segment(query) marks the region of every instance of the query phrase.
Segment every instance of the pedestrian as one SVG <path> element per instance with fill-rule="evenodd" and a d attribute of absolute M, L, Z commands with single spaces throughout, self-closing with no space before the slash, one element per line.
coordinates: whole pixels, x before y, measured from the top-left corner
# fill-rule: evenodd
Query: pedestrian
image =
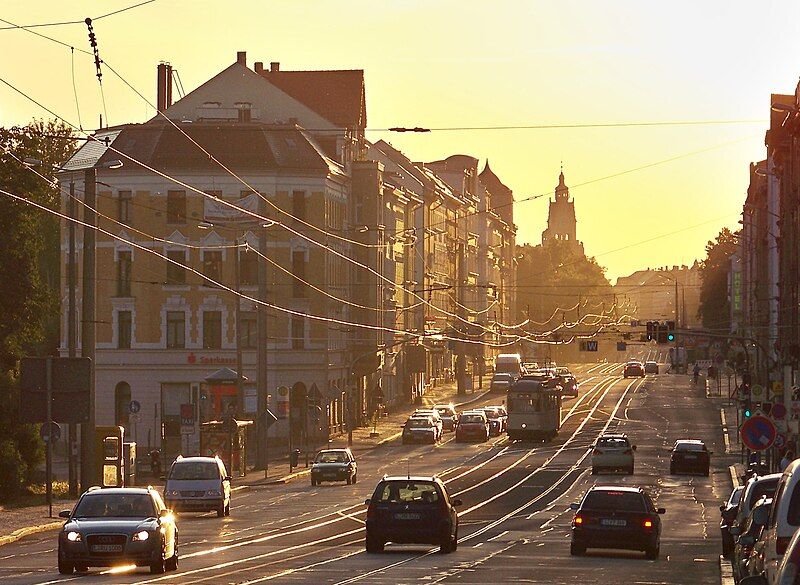
<path fill-rule="evenodd" d="M 779 464 L 779 468 L 782 473 L 789 465 L 793 461 L 794 457 L 793 451 L 791 449 L 787 449 L 784 455 Z"/>
<path fill-rule="evenodd" d="M 699 377 L 700 370 L 700 366 L 697 362 L 694 364 L 693 373 L 693 379 L 694 385 L 697 385 Z"/>

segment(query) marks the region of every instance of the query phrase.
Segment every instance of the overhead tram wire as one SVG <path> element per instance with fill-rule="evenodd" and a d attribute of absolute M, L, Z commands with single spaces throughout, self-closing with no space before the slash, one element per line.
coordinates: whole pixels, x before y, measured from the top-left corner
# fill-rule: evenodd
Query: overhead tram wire
<path fill-rule="evenodd" d="M 84 19 L 79 20 L 37 23 L 26 25 L 15 25 L 3 27 L 0 27 L 0 30 L 28 29 L 80 24 L 84 24 Z M 93 18 L 93 20 L 98 20 L 118 14 L 155 2 L 157 0 L 147 0 L 98 16 Z"/>

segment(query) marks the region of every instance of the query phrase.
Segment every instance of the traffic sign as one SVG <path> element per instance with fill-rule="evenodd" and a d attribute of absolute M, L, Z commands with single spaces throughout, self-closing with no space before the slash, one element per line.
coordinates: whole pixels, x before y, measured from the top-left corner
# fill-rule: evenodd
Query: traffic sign
<path fill-rule="evenodd" d="M 40 436 L 44 442 L 48 442 L 51 436 L 53 440 L 57 442 L 61 436 L 61 430 L 59 424 L 55 422 L 51 422 L 50 429 L 48 429 L 47 423 L 42 424 L 40 428 Z"/>
<path fill-rule="evenodd" d="M 138 401 L 134 400 L 131 400 L 129 404 L 129 413 L 134 414 L 138 413 L 141 409 L 141 405 Z"/>
<path fill-rule="evenodd" d="M 266 429 L 269 429 L 274 423 L 278 421 L 278 417 L 267 408 L 261 415 L 262 422 L 265 426 Z"/>
<path fill-rule="evenodd" d="M 783 418 L 787 415 L 787 410 L 784 404 L 780 402 L 777 402 L 773 404 L 770 414 L 771 418 L 778 420 Z"/>
<path fill-rule="evenodd" d="M 777 433 L 775 426 L 771 420 L 765 416 L 761 415 L 756 415 L 746 420 L 742 425 L 740 433 L 743 442 L 750 450 L 757 451 L 761 451 L 767 449 L 772 446 L 775 440 Z"/>
<path fill-rule="evenodd" d="M 756 401 L 761 401 L 765 396 L 765 394 L 763 386 L 757 384 L 752 386 L 750 391 L 752 399 Z"/>
<path fill-rule="evenodd" d="M 774 445 L 776 448 L 781 449 L 786 445 L 786 438 L 785 434 L 781 433 L 778 433 L 775 438 Z"/>

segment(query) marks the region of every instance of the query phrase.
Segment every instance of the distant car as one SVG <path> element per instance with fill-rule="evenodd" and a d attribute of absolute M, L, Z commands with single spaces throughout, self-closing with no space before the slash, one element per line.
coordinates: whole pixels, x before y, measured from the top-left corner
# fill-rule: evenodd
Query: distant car
<path fill-rule="evenodd" d="M 357 464 L 353 455 L 350 449 L 326 449 L 318 452 L 312 464 L 310 471 L 310 478 L 312 486 L 318 485 L 325 481 L 345 481 L 348 485 L 357 483 Z"/>
<path fill-rule="evenodd" d="M 636 446 L 631 444 L 628 438 L 625 434 L 604 434 L 599 437 L 593 446 L 591 458 L 591 473 L 595 474 L 602 470 L 614 470 L 619 469 L 630 475 L 634 474 L 634 453 Z"/>
<path fill-rule="evenodd" d="M 489 422 L 489 428 L 490 436 L 498 436 L 507 431 L 508 414 L 503 406 L 489 406 L 481 409 L 486 415 Z"/>
<path fill-rule="evenodd" d="M 734 541 L 732 534 L 730 533 L 730 529 L 736 519 L 742 495 L 744 491 L 744 486 L 740 486 L 734 487 L 724 504 L 720 505 L 720 511 L 721 515 L 720 526 L 722 545 L 722 553 L 724 558 L 729 558 L 733 551 Z"/>
<path fill-rule="evenodd" d="M 439 436 L 441 436 L 444 430 L 444 426 L 442 418 L 440 414 L 435 408 L 416 409 L 412 415 L 412 417 L 419 416 L 423 417 L 428 416 L 432 418 L 435 424 L 438 429 Z"/>
<path fill-rule="evenodd" d="M 516 379 L 512 374 L 501 372 L 499 373 L 495 373 L 492 378 L 490 384 L 490 391 L 497 392 L 503 392 L 508 390 L 513 384 Z"/>
<path fill-rule="evenodd" d="M 647 558 L 653 560 L 658 558 L 660 550 L 661 515 L 665 513 L 665 509 L 655 507 L 649 494 L 640 487 L 627 487 L 595 486 L 590 489 L 579 504 L 572 504 L 571 508 L 576 511 L 572 523 L 570 554 L 576 556 L 584 555 L 588 548 L 642 550 Z"/>
<path fill-rule="evenodd" d="M 231 479 L 220 457 L 185 457 L 179 456 L 172 465 L 166 479 L 164 493 L 167 507 L 173 511 L 201 512 L 216 511 L 218 517 L 230 515 L 231 495 Z"/>
<path fill-rule="evenodd" d="M 706 476 L 709 476 L 710 470 L 710 458 L 711 452 L 708 451 L 703 441 L 691 439 L 683 439 L 676 441 L 671 452 L 670 465 L 670 474 L 685 473 L 701 473 Z"/>
<path fill-rule="evenodd" d="M 527 373 L 531 373 L 535 370 L 538 369 L 539 366 L 537 362 L 523 362 L 523 370 Z"/>
<path fill-rule="evenodd" d="M 488 440 L 490 435 L 489 422 L 486 414 L 482 411 L 468 411 L 462 413 L 459 419 L 459 423 L 457 427 L 455 441 L 462 442 L 471 440 L 475 440 L 483 442 Z"/>
<path fill-rule="evenodd" d="M 565 367 L 560 367 L 556 369 L 556 374 L 557 382 L 562 388 L 561 394 L 564 396 L 577 397 L 578 395 L 578 382 L 574 375 Z"/>
<path fill-rule="evenodd" d="M 645 377 L 645 370 L 643 364 L 636 361 L 632 361 L 625 364 L 623 370 L 623 374 L 624 378 L 633 377 Z"/>
<path fill-rule="evenodd" d="M 458 421 L 458 415 L 454 405 L 450 404 L 445 405 L 434 405 L 433 409 L 438 413 L 442 421 L 443 430 L 448 431 L 455 431 Z"/>
<path fill-rule="evenodd" d="M 379 482 L 371 498 L 365 502 L 368 507 L 366 517 L 366 553 L 382 553 L 386 543 L 439 545 L 441 553 L 452 553 L 458 548 L 458 516 L 455 508 L 463 503 L 458 499 L 451 499 L 443 482 L 435 477 L 417 477 L 413 476 L 391 477 L 386 476 Z"/>
<path fill-rule="evenodd" d="M 124 564 L 149 567 L 152 574 L 178 570 L 178 532 L 174 516 L 167 508 L 158 493 L 153 488 L 92 488 L 81 496 L 74 509 L 61 511 L 58 516 L 66 520 L 60 531 L 58 539 L 58 570 L 60 574 L 72 574 L 74 570 L 85 572 L 92 566 L 105 567 Z"/>
<path fill-rule="evenodd" d="M 655 374 L 659 374 L 659 364 L 655 361 L 646 361 L 644 367 L 645 373 Z"/>
<path fill-rule="evenodd" d="M 403 426 L 402 439 L 402 444 L 417 443 L 425 443 L 436 444 L 439 440 L 441 431 L 434 421 L 432 417 L 428 416 L 415 415 L 409 418 Z"/>

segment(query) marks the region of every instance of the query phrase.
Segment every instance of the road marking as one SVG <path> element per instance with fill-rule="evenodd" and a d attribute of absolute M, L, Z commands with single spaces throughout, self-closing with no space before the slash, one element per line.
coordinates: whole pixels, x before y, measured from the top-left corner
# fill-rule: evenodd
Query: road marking
<path fill-rule="evenodd" d="M 509 533 L 509 531 L 507 530 L 491 538 L 487 539 L 487 542 L 491 542 L 495 541 Z"/>

